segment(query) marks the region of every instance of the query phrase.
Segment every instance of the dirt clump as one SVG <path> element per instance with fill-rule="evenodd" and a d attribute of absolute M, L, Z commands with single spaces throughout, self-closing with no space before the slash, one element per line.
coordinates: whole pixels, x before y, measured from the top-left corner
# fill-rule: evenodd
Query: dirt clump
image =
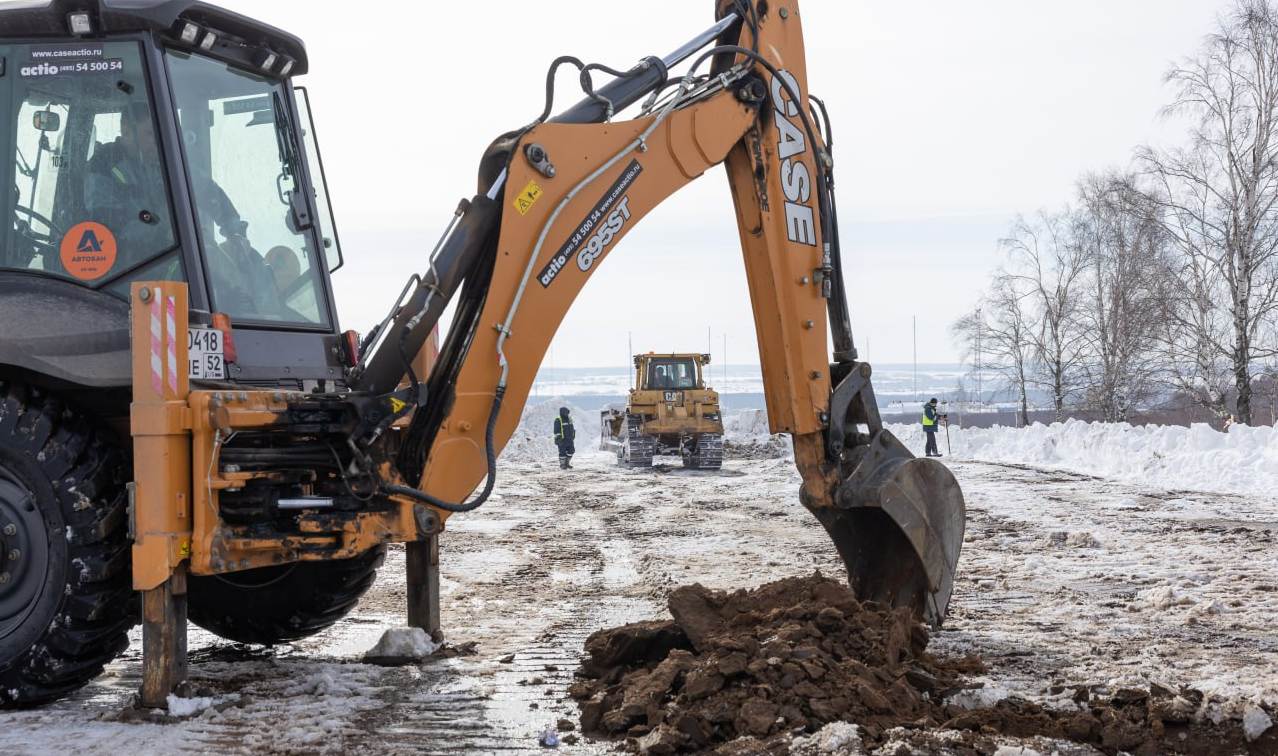
<path fill-rule="evenodd" d="M 930 633 L 907 611 L 858 602 L 846 584 L 817 575 L 786 579 L 751 590 L 716 591 L 697 585 L 676 588 L 667 597 L 672 620 L 638 623 L 596 632 L 585 641 L 586 657 L 569 692 L 579 702 L 581 733 L 592 738 L 625 739 L 630 749 L 649 754 L 713 751 L 720 753 L 787 753 L 792 740 L 836 722 L 855 723 L 860 743 L 868 749 L 910 740 L 929 751 L 928 738 L 944 733 L 945 746 L 966 753 L 993 753 L 1009 738 L 1043 738 L 1081 743 L 1106 753 L 1269 753 L 1266 738 L 1248 744 L 1236 723 L 1196 719 L 1202 694 L 1186 689 L 1119 690 L 1106 697 L 1081 686 L 1061 710 L 1010 697 L 988 707 L 968 709 L 946 698 L 980 685 L 965 683 L 965 676 L 986 671 L 978 658 L 939 660 L 926 652 Z"/>
<path fill-rule="evenodd" d="M 979 671 L 979 663 L 941 664 L 925 653 L 929 633 L 905 611 L 860 605 L 845 584 L 818 576 L 778 581 L 751 591 L 719 592 L 696 585 L 676 588 L 667 599 L 673 621 L 640 623 L 594 633 L 586 642 L 587 658 L 570 692 L 580 703 L 583 732 L 597 736 L 630 736 L 641 751 L 657 754 L 701 749 L 745 736 L 763 740 L 782 733 L 812 731 L 829 722 L 852 721 L 868 729 L 885 729 L 903 721 L 944 721 L 935 701 L 958 684 L 961 671 Z"/>

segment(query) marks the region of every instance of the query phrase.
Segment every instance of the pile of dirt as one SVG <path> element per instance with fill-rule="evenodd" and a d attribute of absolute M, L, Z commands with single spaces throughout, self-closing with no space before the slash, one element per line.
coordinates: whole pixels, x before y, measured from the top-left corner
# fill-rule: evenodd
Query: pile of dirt
<path fill-rule="evenodd" d="M 869 728 L 887 729 L 902 721 L 938 719 L 934 699 L 958 687 L 960 671 L 979 671 L 979 662 L 942 665 L 925 653 L 929 633 L 905 610 L 889 611 L 859 604 L 845 584 L 818 576 L 782 580 L 750 591 L 718 592 L 696 585 L 674 589 L 667 600 L 674 621 L 641 623 L 595 633 L 586 641 L 587 658 L 570 693 L 580 701 L 583 732 L 594 735 L 635 737 L 641 751 L 659 753 L 694 750 L 746 736 L 762 739 L 782 733 L 814 730 L 829 722 L 852 721 Z"/>
<path fill-rule="evenodd" d="M 1152 753 L 1199 752 L 1207 745 L 1247 752 L 1240 728 L 1193 722 L 1196 706 L 1190 691 L 1120 691 L 1107 699 L 1080 688 L 1071 711 L 1056 711 L 1017 699 L 1006 699 L 989 708 L 969 710 L 945 700 L 968 687 L 963 676 L 984 671 L 980 659 L 940 660 L 926 653 L 929 632 L 906 611 L 859 603 L 845 584 L 819 575 L 781 580 L 749 591 L 721 592 L 694 585 L 674 589 L 667 600 L 673 620 L 638 623 L 598 632 L 586 639 L 586 658 L 569 693 L 580 703 L 582 732 L 594 738 L 627 738 L 630 747 L 643 753 L 664 754 L 718 749 L 722 753 L 787 752 L 792 738 L 836 722 L 854 722 L 866 747 L 882 746 L 898 728 L 951 730 L 963 745 L 977 752 L 994 752 L 998 736 L 1065 738 L 1110 752 Z"/>

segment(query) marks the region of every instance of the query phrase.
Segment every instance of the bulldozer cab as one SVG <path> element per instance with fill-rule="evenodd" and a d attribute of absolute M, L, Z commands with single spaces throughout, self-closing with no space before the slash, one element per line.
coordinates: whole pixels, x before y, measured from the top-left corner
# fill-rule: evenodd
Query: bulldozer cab
<path fill-rule="evenodd" d="M 0 194 L 0 320 L 19 323 L 41 314 L 29 332 L 0 334 L 0 372 L 37 382 L 88 387 L 126 387 L 130 380 L 127 301 L 132 281 L 180 280 L 189 284 L 192 328 L 197 332 L 217 325 L 235 348 L 215 339 L 221 351 L 191 363 L 191 379 L 303 388 L 308 381 L 340 380 L 337 328 L 329 275 L 342 261 L 305 92 L 294 88 L 289 77 L 306 69 L 301 41 L 273 28 L 196 2 L 127 2 L 100 0 L 0 7 Z"/>
<path fill-rule="evenodd" d="M 708 355 L 676 355 L 664 356 L 642 355 L 636 358 L 637 378 L 636 385 L 642 390 L 694 390 L 704 388 L 702 373 L 702 367 L 708 360 Z"/>

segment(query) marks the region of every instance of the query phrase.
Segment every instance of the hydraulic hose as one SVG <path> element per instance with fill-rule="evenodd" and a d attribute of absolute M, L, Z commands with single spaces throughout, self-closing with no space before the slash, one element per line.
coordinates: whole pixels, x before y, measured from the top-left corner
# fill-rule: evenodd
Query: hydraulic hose
<path fill-rule="evenodd" d="M 412 487 L 395 484 L 384 484 L 382 489 L 391 494 L 402 495 L 452 513 L 462 513 L 473 511 L 486 502 L 495 487 L 497 456 L 494 443 L 495 428 L 506 389 L 500 385 L 495 392 L 485 431 L 485 448 L 487 467 L 486 484 L 478 496 L 469 502 L 455 503 L 448 502 Z"/>

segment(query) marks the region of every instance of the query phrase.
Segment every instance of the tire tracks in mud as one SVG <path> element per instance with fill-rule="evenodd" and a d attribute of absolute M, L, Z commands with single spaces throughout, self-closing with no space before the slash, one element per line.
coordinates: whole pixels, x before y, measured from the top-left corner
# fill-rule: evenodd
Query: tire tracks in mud
<path fill-rule="evenodd" d="M 1274 510 L 1269 503 L 1227 494 L 1160 491 L 1071 473 L 1006 464 L 962 462 L 953 465 L 969 494 L 967 536 L 947 630 L 936 635 L 936 649 L 977 653 L 1019 690 L 1043 694 L 1062 683 L 1095 684 L 1119 678 L 1206 684 L 1219 690 L 1278 690 L 1262 671 L 1278 666 L 1278 639 L 1270 630 L 1278 617 L 1278 537 L 1268 519 Z M 1215 517 L 1212 513 L 1233 511 L 1236 516 Z"/>
<path fill-rule="evenodd" d="M 367 746 L 381 751 L 425 753 L 516 752 L 536 748 L 538 732 L 562 718 L 576 719 L 575 705 L 566 696 L 587 635 L 616 621 L 655 613 L 659 607 L 645 587 L 635 555 L 662 530 L 644 524 L 640 507 L 618 507 L 612 497 L 590 489 L 594 477 L 579 468 L 571 473 L 531 466 L 517 494 L 507 494 L 472 518 L 453 520 L 440 543 L 443 580 L 455 586 L 443 599 L 444 632 L 450 643 L 476 642 L 477 656 L 429 664 L 420 672 L 415 668 L 388 671 L 388 677 L 404 679 L 383 693 L 384 709 L 365 715 L 357 725 L 368 734 Z M 509 555 L 478 573 L 463 575 L 449 565 L 484 564 L 484 554 Z M 516 516 L 494 527 L 494 523 L 514 512 Z M 582 743 L 576 750 L 589 751 L 595 748 Z"/>

